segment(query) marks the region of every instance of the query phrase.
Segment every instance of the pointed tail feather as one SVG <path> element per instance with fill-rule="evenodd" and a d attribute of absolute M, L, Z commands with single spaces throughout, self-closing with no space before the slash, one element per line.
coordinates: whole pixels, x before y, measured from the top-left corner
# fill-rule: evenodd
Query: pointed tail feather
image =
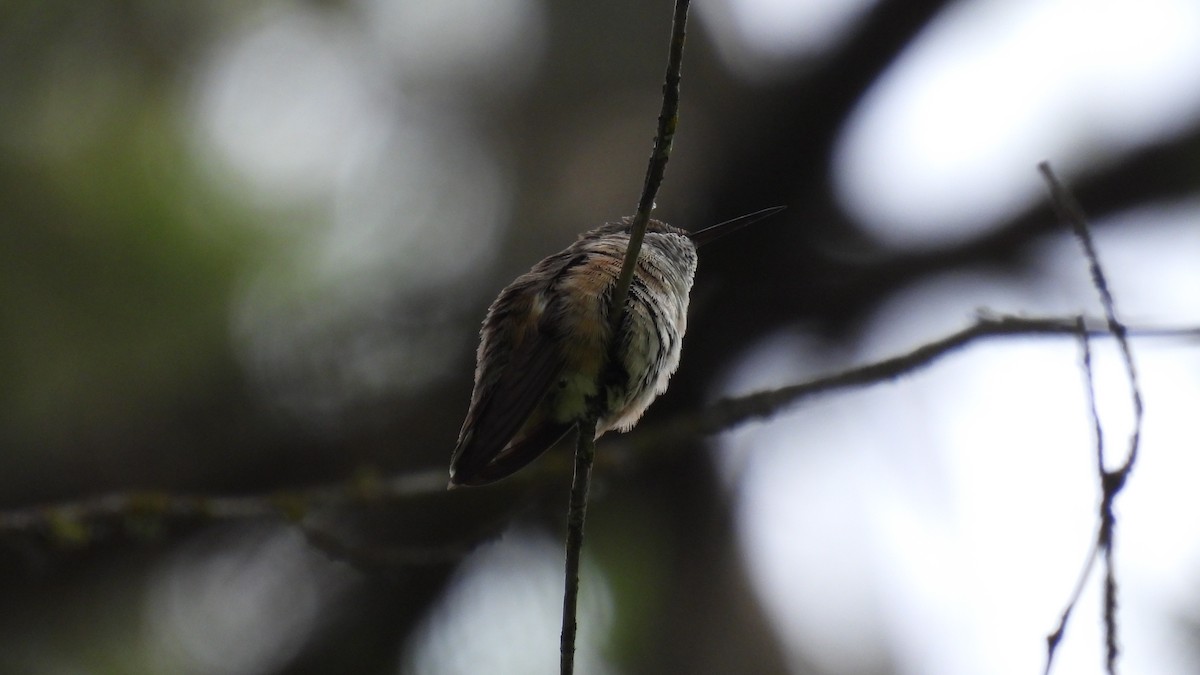
<path fill-rule="evenodd" d="M 553 423 L 547 422 L 525 435 L 515 439 L 499 453 L 489 452 L 476 452 L 464 447 L 463 452 L 456 452 L 456 461 L 451 468 L 450 487 L 485 485 L 509 476 L 532 462 L 569 433 L 574 427 L 574 423 Z"/>

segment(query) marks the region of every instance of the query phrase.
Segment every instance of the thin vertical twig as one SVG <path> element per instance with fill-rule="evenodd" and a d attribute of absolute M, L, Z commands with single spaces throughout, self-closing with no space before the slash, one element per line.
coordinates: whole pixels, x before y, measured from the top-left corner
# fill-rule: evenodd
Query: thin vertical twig
<path fill-rule="evenodd" d="M 589 420 L 588 424 L 581 424 L 578 429 L 572 489 L 569 503 L 566 544 L 566 556 L 562 630 L 560 638 L 560 672 L 564 675 L 570 675 L 574 670 L 574 659 L 577 628 L 577 610 L 580 581 L 579 572 L 591 470 L 594 462 L 594 451 L 595 420 Z"/>
<path fill-rule="evenodd" d="M 627 310 L 626 303 L 637 260 L 656 196 L 664 176 L 678 122 L 679 88 L 689 0 L 676 0 L 673 17 L 671 39 L 663 91 L 663 99 L 654 144 L 637 210 L 633 221 L 621 271 L 614 287 L 609 306 L 612 339 L 616 341 Z M 566 544 L 565 582 L 560 651 L 560 671 L 562 675 L 573 674 L 576 635 L 580 563 L 590 477 L 594 456 L 594 442 L 597 420 L 594 415 L 579 424 L 571 495 L 568 512 L 568 528 Z M 603 401 L 606 395 L 602 385 L 597 397 Z"/>

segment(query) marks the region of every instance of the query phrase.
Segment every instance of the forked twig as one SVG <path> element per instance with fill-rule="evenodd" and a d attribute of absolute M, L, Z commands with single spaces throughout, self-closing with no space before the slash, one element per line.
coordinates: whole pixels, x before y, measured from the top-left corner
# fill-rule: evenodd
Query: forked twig
<path fill-rule="evenodd" d="M 1048 636 L 1045 674 L 1049 674 L 1057 648 L 1060 643 L 1071 613 L 1078 600 L 1081 588 L 1090 574 L 1097 556 L 1103 554 L 1105 570 L 1104 597 L 1104 615 L 1106 650 L 1106 669 L 1109 675 L 1115 675 L 1119 649 L 1116 604 L 1117 585 L 1113 563 L 1115 520 L 1113 506 L 1116 496 L 1123 488 L 1136 462 L 1140 443 L 1143 412 L 1142 398 L 1128 337 L 1128 329 L 1117 317 L 1113 296 L 1098 257 L 1087 220 L 1075 198 L 1057 179 L 1048 163 L 1042 162 L 1038 167 L 1047 184 L 1055 210 L 1080 243 L 1088 263 L 1093 285 L 1099 296 L 1109 332 L 1118 342 L 1130 387 L 1134 418 L 1127 456 L 1116 470 L 1106 469 L 1103 432 L 1095 401 L 1094 382 L 1088 336 L 1081 319 L 1078 325 L 1090 411 L 1096 442 L 1097 470 L 1102 490 L 1097 535 L 1077 585 L 1063 613 L 1057 629 Z"/>

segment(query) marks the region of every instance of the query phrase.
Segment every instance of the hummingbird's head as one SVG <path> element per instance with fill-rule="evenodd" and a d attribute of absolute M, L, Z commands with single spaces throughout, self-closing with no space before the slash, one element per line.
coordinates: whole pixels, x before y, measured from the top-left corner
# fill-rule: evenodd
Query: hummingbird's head
<path fill-rule="evenodd" d="M 597 239 L 609 236 L 628 237 L 631 232 L 634 220 L 634 216 L 627 216 L 616 222 L 607 223 L 595 229 L 580 235 L 579 239 Z M 690 238 L 689 233 L 685 230 L 651 218 L 647 225 L 646 234 L 666 235 L 686 238 Z"/>

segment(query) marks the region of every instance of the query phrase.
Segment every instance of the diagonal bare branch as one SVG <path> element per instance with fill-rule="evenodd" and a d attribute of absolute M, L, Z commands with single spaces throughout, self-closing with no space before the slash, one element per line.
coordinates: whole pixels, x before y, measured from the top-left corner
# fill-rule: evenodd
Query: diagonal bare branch
<path fill-rule="evenodd" d="M 213 522 L 259 519 L 298 521 L 311 513 L 330 508 L 350 508 L 382 503 L 400 503 L 446 496 L 444 474 L 440 467 L 388 477 L 370 476 L 303 489 L 290 489 L 233 496 L 176 493 L 164 490 L 141 490 L 0 510 L 0 537 L 22 536 L 40 538 L 65 547 L 84 546 L 107 533 L 120 530 L 129 519 L 155 520 L 165 525 L 194 521 Z M 981 340 L 1032 337 L 1054 339 L 1077 336 L 1076 318 L 983 315 L 966 328 L 919 346 L 909 352 L 789 386 L 722 400 L 704 408 L 602 443 L 602 465 L 632 461 L 652 448 L 656 454 L 690 439 L 731 429 L 746 422 L 779 414 L 808 398 L 891 381 L 930 366 L 943 357 Z M 1127 327 L 1127 338 L 1139 340 L 1171 340 L 1200 341 L 1200 327 Z M 558 474 L 544 462 L 514 477 L 513 482 L 542 480 Z M 1084 321 L 1090 338 L 1112 338 L 1101 319 Z M 97 528 L 112 522 L 115 528 Z"/>

